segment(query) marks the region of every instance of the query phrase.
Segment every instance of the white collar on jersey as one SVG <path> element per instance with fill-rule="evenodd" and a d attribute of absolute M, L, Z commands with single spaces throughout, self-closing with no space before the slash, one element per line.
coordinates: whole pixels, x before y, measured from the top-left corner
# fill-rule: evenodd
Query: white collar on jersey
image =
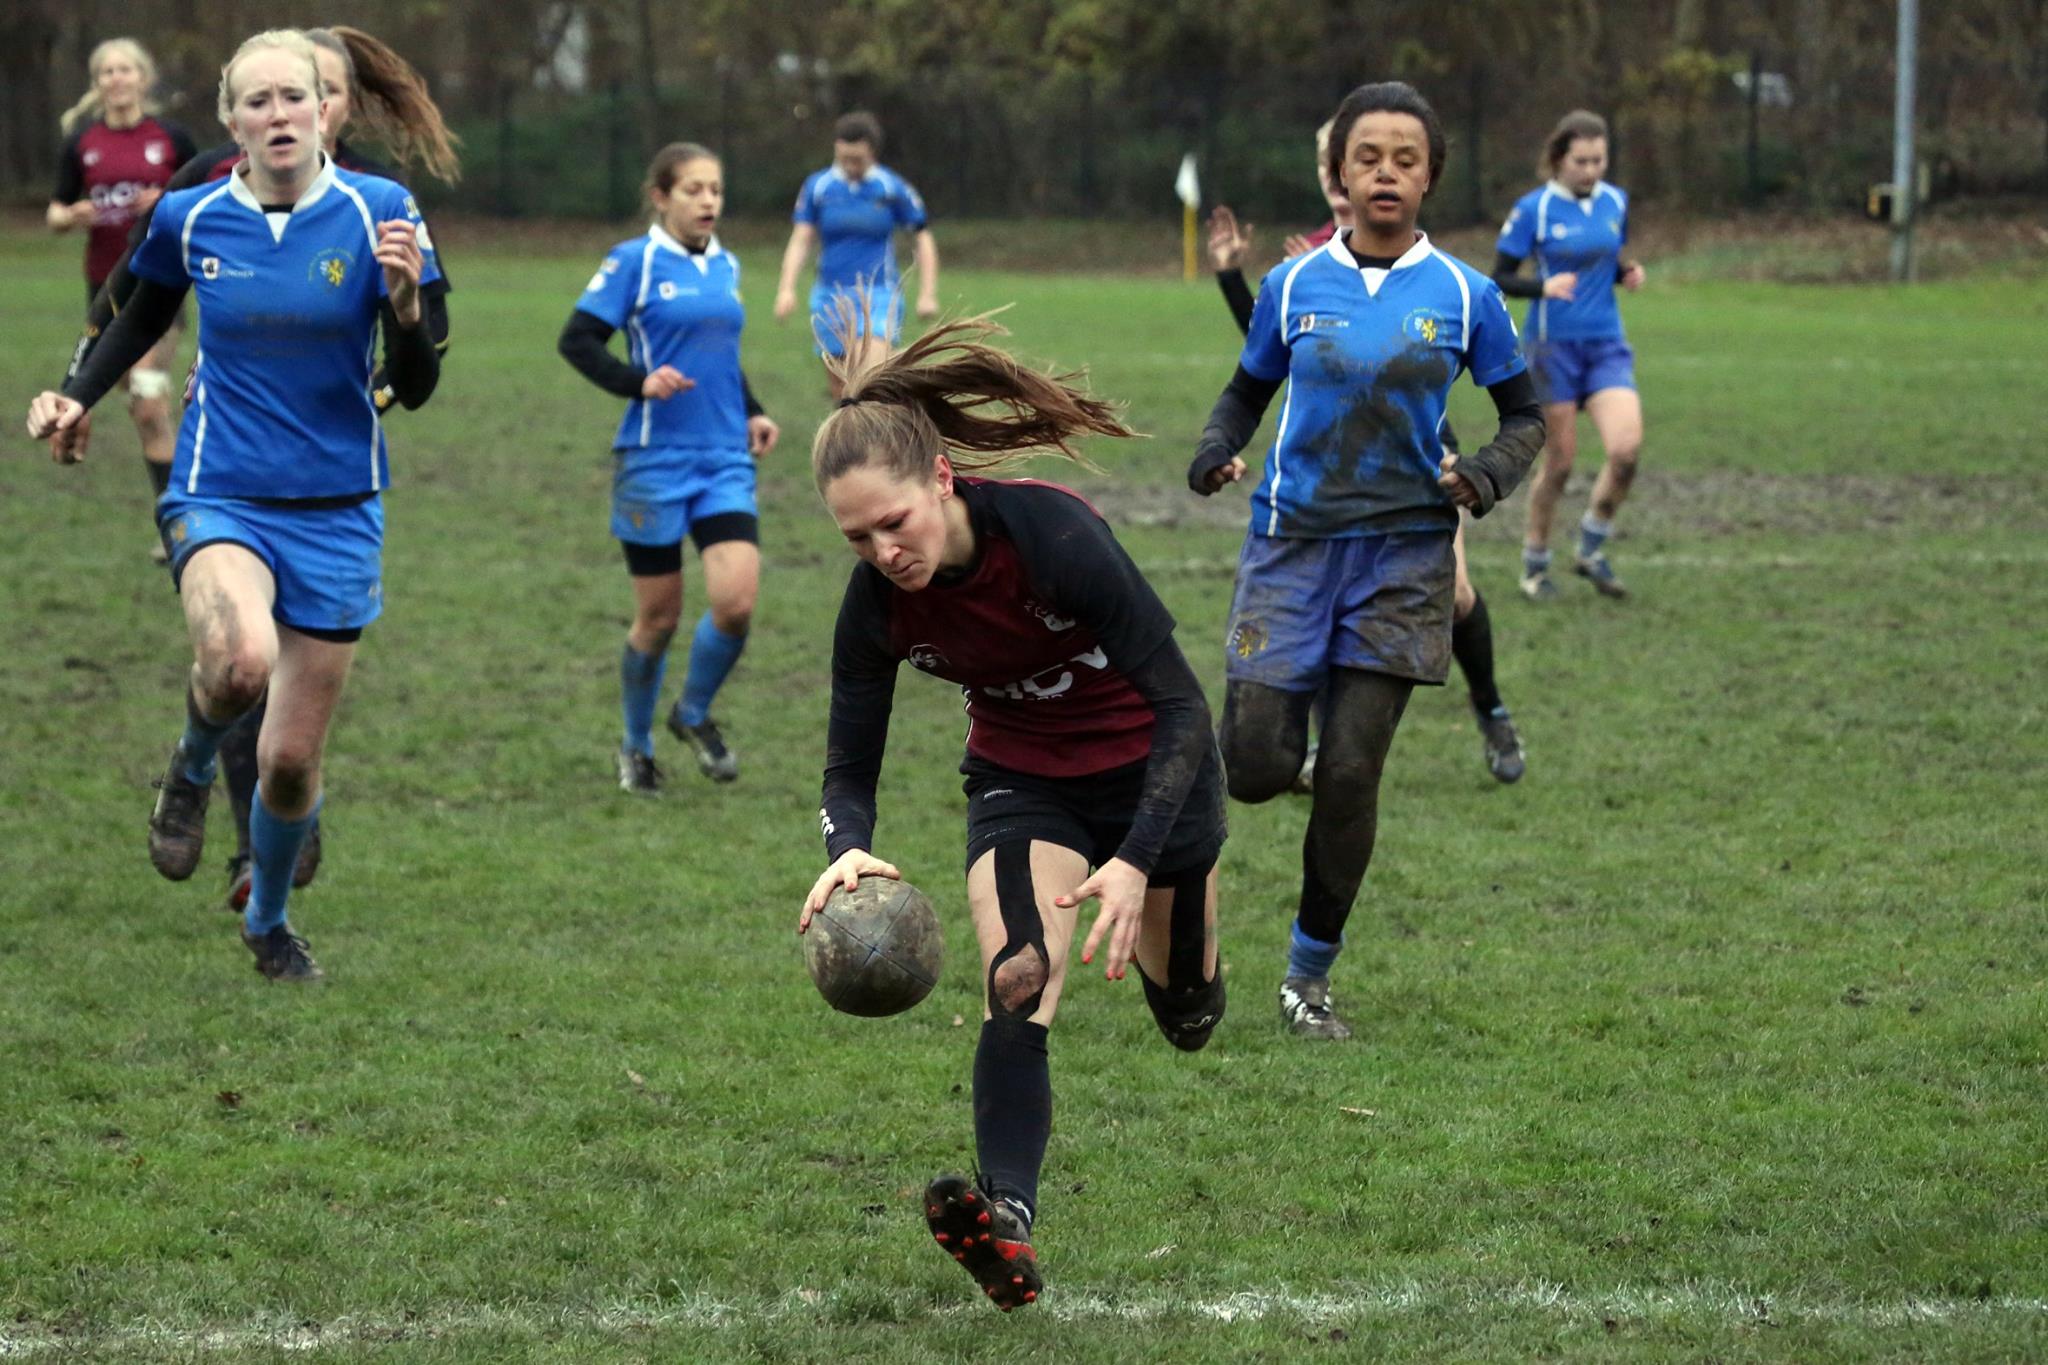
<path fill-rule="evenodd" d="M 1363 266 L 1352 253 L 1348 246 L 1349 229 L 1334 235 L 1326 248 L 1335 259 L 1349 268 L 1359 270 L 1377 268 Z M 1433 249 L 1426 234 L 1418 231 L 1413 245 L 1395 261 L 1391 269 L 1403 269 L 1419 263 L 1428 257 Z"/>
<path fill-rule="evenodd" d="M 868 170 L 857 180 L 847 175 L 835 160 L 828 168 L 829 174 L 834 178 L 845 184 L 852 185 L 863 184 L 876 177 L 880 169 L 879 163 L 870 166 Z"/>
<path fill-rule="evenodd" d="M 335 165 L 323 150 L 321 157 L 321 168 L 307 189 L 293 205 L 292 212 L 307 208 L 326 194 L 336 182 Z M 260 214 L 265 212 L 261 203 L 247 182 L 247 164 L 246 160 L 229 175 L 229 194 L 238 202 Z"/>
<path fill-rule="evenodd" d="M 714 233 L 701 253 L 691 251 L 678 239 L 657 222 L 650 226 L 649 235 L 658 246 L 690 259 L 701 272 L 707 270 L 709 260 L 723 254 L 723 249 Z"/>
<path fill-rule="evenodd" d="M 1590 214 L 1602 193 L 1609 188 L 1604 180 L 1597 181 L 1591 191 L 1581 198 L 1569 186 L 1553 178 L 1548 184 L 1548 188 L 1556 197 L 1575 204 L 1586 214 Z"/>

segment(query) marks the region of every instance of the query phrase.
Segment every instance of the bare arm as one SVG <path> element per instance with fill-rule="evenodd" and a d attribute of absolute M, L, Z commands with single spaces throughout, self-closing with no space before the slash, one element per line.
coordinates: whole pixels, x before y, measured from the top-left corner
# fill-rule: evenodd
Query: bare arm
<path fill-rule="evenodd" d="M 938 296 L 939 258 L 934 237 L 929 228 L 918 230 L 914 238 L 914 258 L 920 281 L 916 312 L 919 317 L 935 317 L 939 311 Z"/>
<path fill-rule="evenodd" d="M 796 308 L 796 282 L 802 271 L 810 251 L 817 238 L 817 230 L 813 225 L 805 223 L 794 224 L 783 258 L 774 309 L 777 320 L 784 319 Z"/>
<path fill-rule="evenodd" d="M 70 204 L 52 200 L 46 209 L 46 224 L 52 232 L 62 233 L 89 224 L 93 214 L 93 206 L 89 199 Z"/>

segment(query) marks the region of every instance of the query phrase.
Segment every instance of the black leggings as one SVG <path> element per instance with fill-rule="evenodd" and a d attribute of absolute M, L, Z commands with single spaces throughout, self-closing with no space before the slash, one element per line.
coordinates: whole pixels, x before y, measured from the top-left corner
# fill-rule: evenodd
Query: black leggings
<path fill-rule="evenodd" d="M 1324 943 L 1338 942 L 1368 866 L 1376 834 L 1378 791 L 1386 757 L 1414 684 L 1411 680 L 1341 667 L 1332 671 L 1327 689 L 1328 707 L 1320 735 L 1312 803 L 1304 845 L 1299 921 L 1303 933 Z M 1226 696 L 1220 735 L 1229 793 L 1238 800 L 1257 804 L 1288 791 L 1304 760 L 1314 693 L 1285 691 L 1255 682 L 1231 681 Z"/>

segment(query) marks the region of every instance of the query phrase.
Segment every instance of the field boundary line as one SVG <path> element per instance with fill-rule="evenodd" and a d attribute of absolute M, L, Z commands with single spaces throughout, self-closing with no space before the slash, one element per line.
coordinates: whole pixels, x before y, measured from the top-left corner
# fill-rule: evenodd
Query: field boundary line
<path fill-rule="evenodd" d="M 1793 1325 L 1804 1322 L 1879 1329 L 1982 1319 L 2039 1319 L 2048 1324 L 2048 1298 L 2001 1296 L 1988 1298 L 1912 1297 L 1878 1300 L 1819 1300 L 1715 1284 L 1586 1292 L 1555 1284 L 1466 1289 L 1405 1283 L 1326 1294 L 1262 1289 L 1198 1298 L 1076 1289 L 1049 1294 L 1038 1314 L 1074 1323 L 1204 1319 L 1226 1325 L 1281 1319 L 1319 1325 L 1364 1317 L 1508 1309 L 1529 1310 L 1590 1324 L 1694 1321 L 1729 1326 Z M 0 1328 L 0 1359 L 21 1359 L 82 1349 L 199 1354 L 269 1350 L 302 1351 L 491 1333 L 521 1335 L 583 1331 L 603 1334 L 676 1328 L 745 1328 L 779 1320 L 812 1319 L 831 1326 L 842 1302 L 861 1311 L 838 1325 L 857 1327 L 875 1305 L 872 1296 L 799 1289 L 778 1296 L 750 1298 L 694 1293 L 592 1309 L 504 1305 L 392 1318 L 345 1316 L 324 1324 L 283 1318 L 235 1325 L 193 1325 L 151 1319 L 99 1330 Z M 899 1326 L 990 1312 L 976 1300 L 936 1305 L 906 1289 L 889 1315 L 872 1320 Z"/>

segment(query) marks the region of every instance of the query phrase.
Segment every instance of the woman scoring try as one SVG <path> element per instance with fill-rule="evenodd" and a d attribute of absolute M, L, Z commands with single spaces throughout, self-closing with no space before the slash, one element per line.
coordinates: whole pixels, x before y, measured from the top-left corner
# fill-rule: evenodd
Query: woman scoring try
<path fill-rule="evenodd" d="M 1070 442 L 1082 434 L 1131 435 L 1109 406 L 1074 390 L 1071 376 L 1040 376 L 977 339 L 996 329 L 983 319 L 941 326 L 892 358 L 842 371 L 847 396 L 816 433 L 812 465 L 826 506 L 858 558 L 837 622 L 821 820 L 831 861 L 802 907 L 800 933 L 836 887 L 853 888 L 862 874 L 900 875 L 873 853 L 876 791 L 899 662 L 961 686 L 967 700 L 967 892 L 986 977 L 984 1016 L 972 1077 L 979 1184 L 944 1174 L 927 1187 L 924 1212 L 933 1235 L 1004 1310 L 1035 1300 L 1041 1284 L 1030 1239 L 1053 1106 L 1046 1048 L 1081 901 L 1102 902 L 1081 960 L 1106 947 L 1105 974 L 1119 980 L 1135 957 L 1147 1001 L 1167 1038 L 1181 1050 L 1201 1049 L 1225 1008 L 1215 934 L 1216 860 L 1225 836 L 1221 781 L 1204 693 L 1173 638 L 1174 621 L 1100 516 L 1078 494 L 1054 484 L 969 477 L 960 470 L 1000 468 L 1010 453 L 1043 447 L 1079 460 Z"/>
<path fill-rule="evenodd" d="M 260 783 L 251 818 L 253 879 L 242 936 L 265 977 L 304 981 L 322 974 L 285 917 L 294 864 L 321 801 L 321 753 L 362 631 L 381 611 L 382 494 L 389 468 L 370 390 L 370 344 L 381 326 L 389 380 L 401 405 L 417 408 L 431 395 L 440 371 L 430 314 L 446 304 L 421 289 L 439 275 L 412 199 L 398 183 L 340 170 L 321 148 L 323 88 L 313 46 L 298 30 L 274 30 L 248 39 L 222 71 L 218 110 L 247 158 L 223 183 L 167 194 L 131 262 L 136 293 L 65 393 L 42 393 L 30 407 L 29 432 L 40 440 L 72 425 L 160 335 L 191 290 L 199 292 L 201 356 L 178 444 L 171 492 L 158 507 L 195 652 L 183 734 L 172 754 L 150 822 L 151 861 L 170 879 L 188 877 L 202 854 L 205 811 L 220 743 L 232 721 L 269 692 L 271 704 L 258 744 Z"/>
<path fill-rule="evenodd" d="M 1344 99 L 1333 120 L 1328 167 L 1351 201 L 1356 224 L 1318 250 L 1275 266 L 1263 282 L 1239 367 L 1211 413 L 1189 471 L 1190 485 L 1204 496 L 1246 475 L 1241 452 L 1284 381 L 1289 388 L 1279 435 L 1255 490 L 1228 626 L 1222 744 L 1231 795 L 1258 803 L 1288 790 L 1303 760 L 1311 704 L 1326 687 L 1329 697 L 1303 854 L 1303 883 L 1279 1005 L 1284 1024 L 1296 1036 L 1342 1040 L 1351 1030 L 1330 1006 L 1329 975 L 1374 844 L 1379 777 L 1413 685 L 1443 683 L 1449 666 L 1459 508 L 1481 516 L 1511 492 L 1542 445 L 1541 415 L 1500 291 L 1483 275 L 1437 250 L 1415 227 L 1423 199 L 1441 175 L 1445 143 L 1435 112 L 1413 88 L 1392 82 L 1359 87 Z M 1444 452 L 1437 437 L 1452 382 L 1464 369 L 1489 390 L 1502 422 L 1494 439 L 1468 458 Z"/>
<path fill-rule="evenodd" d="M 622 545 L 636 603 L 620 666 L 625 737 L 617 755 L 618 781 L 627 793 L 658 796 L 664 775 L 654 761 L 652 729 L 671 641 L 682 613 L 682 539 L 696 540 L 709 604 L 692 637 L 686 685 L 668 718 L 669 730 L 693 747 L 701 770 L 715 781 L 734 781 L 739 765 L 708 709 L 744 648 L 758 591 L 760 564 L 754 459 L 772 452 L 780 431 L 755 400 L 740 368 L 740 336 L 744 321 L 738 260 L 722 248 L 714 234 L 724 199 L 723 166 L 714 153 L 694 143 L 673 143 L 657 152 L 649 168 L 644 192 L 656 220 L 648 232 L 611 249 L 560 334 L 559 352 L 592 383 L 630 401 L 614 439 L 615 468 L 611 529 Z M 629 332 L 630 363 L 608 353 L 608 339 L 621 327 Z"/>

